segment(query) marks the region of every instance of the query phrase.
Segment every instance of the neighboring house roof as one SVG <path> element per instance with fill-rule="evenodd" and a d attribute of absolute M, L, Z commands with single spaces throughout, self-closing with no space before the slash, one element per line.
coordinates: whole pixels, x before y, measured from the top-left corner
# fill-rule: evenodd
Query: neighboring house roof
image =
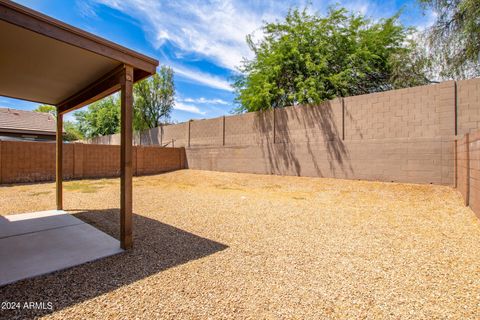
<path fill-rule="evenodd" d="M 46 113 L 13 109 L 9 108 L 0 108 L 0 132 L 25 133 L 55 135 L 56 131 L 56 120 L 53 115 Z"/>

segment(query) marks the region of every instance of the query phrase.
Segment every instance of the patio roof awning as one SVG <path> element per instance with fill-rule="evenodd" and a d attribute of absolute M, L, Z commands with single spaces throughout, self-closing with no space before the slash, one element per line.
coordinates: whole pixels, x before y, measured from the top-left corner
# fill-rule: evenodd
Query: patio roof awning
<path fill-rule="evenodd" d="M 62 146 L 63 114 L 91 103 L 117 91 L 121 91 L 121 197 L 120 201 L 121 221 L 121 247 L 128 250 L 132 245 L 132 106 L 133 101 L 132 90 L 133 83 L 155 73 L 159 61 L 74 27 L 8 0 L 0 0 L 0 95 L 30 101 L 53 105 L 57 107 L 57 146 L 56 159 L 57 209 L 61 210 L 63 206 L 62 182 L 63 174 Z"/>
<path fill-rule="evenodd" d="M 133 82 L 155 73 L 158 61 L 37 12 L 9 1 L 0 0 L 0 60 L 0 68 L 2 75 L 0 79 L 0 95 L 25 100 L 58 106 L 63 113 L 80 107 L 120 90 L 119 81 L 114 81 L 123 65 L 130 65 L 133 69 Z"/>

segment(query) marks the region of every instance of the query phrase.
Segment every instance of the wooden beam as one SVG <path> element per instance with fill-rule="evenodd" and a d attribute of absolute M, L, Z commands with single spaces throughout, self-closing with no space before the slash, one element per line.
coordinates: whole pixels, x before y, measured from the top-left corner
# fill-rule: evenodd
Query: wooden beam
<path fill-rule="evenodd" d="M 63 114 L 57 114 L 56 131 L 56 204 L 57 210 L 63 210 Z"/>
<path fill-rule="evenodd" d="M 120 90 L 120 79 L 123 73 L 123 65 L 109 72 L 99 79 L 57 105 L 59 114 L 64 114 L 67 112 L 72 111 L 94 102 L 111 94 L 119 90 Z"/>
<path fill-rule="evenodd" d="M 158 61 L 129 49 L 74 27 L 33 10 L 10 1 L 0 0 L 0 20 L 2 20 L 26 29 L 54 39 L 95 53 L 118 61 L 123 64 L 127 64 L 154 75 Z"/>
<path fill-rule="evenodd" d="M 121 161 L 120 165 L 121 171 L 121 182 L 120 227 L 120 240 L 122 249 L 131 249 L 133 244 L 132 233 L 132 177 L 133 173 L 132 162 L 132 132 L 133 106 L 133 68 L 125 64 L 120 81 L 121 87 Z"/>
<path fill-rule="evenodd" d="M 123 65 L 109 72 L 96 81 L 90 84 L 90 85 L 74 94 L 57 105 L 60 114 L 64 114 L 71 111 L 78 109 L 114 93 L 120 90 L 120 79 L 123 73 Z M 136 82 L 152 75 L 142 70 L 135 69 L 134 74 L 133 81 Z"/>

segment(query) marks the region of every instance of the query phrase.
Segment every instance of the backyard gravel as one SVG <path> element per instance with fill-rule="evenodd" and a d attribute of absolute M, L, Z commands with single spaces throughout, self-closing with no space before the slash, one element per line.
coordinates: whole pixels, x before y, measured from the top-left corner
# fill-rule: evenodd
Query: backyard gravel
<path fill-rule="evenodd" d="M 480 223 L 471 210 L 463 206 L 460 195 L 453 188 L 442 186 L 387 183 L 296 177 L 286 177 L 183 170 L 160 175 L 134 178 L 134 249 L 125 253 L 48 275 L 26 280 L 0 288 L 0 302 L 51 302 L 54 310 L 34 310 L 0 311 L 0 318 L 19 319 L 42 316 L 53 319 L 287 319 L 356 319 L 360 318 L 423 319 L 480 319 Z M 119 179 L 101 179 L 65 182 L 65 210 L 118 238 Z M 0 215 L 53 209 L 55 204 L 54 183 L 0 186 Z"/>

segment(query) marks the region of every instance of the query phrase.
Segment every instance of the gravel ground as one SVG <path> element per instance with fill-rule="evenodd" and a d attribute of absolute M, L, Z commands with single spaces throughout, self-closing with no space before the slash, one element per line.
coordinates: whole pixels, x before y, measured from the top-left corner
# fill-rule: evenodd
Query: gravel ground
<path fill-rule="evenodd" d="M 480 317 L 480 223 L 470 209 L 464 207 L 458 193 L 450 187 L 295 177 L 285 177 L 184 170 L 171 173 L 134 179 L 134 251 L 0 288 L 1 301 L 53 302 L 53 310 L 23 310 L 16 313 L 1 311 L 0 316 L 8 319 L 41 316 L 54 319 L 209 318 L 275 319 L 284 318 L 413 318 L 472 319 Z M 77 216 L 114 236 L 118 236 L 118 214 L 119 184 L 117 178 L 65 183 L 65 207 Z M 6 186 L 0 188 L 0 214 L 52 209 L 54 205 L 54 183 Z"/>

